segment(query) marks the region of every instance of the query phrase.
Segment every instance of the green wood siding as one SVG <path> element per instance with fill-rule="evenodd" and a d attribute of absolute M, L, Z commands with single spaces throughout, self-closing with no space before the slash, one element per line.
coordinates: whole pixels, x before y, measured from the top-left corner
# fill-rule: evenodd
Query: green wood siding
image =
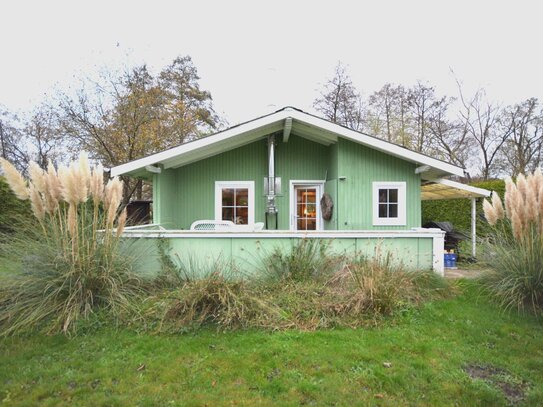
<path fill-rule="evenodd" d="M 347 140 L 338 139 L 338 177 L 346 177 L 338 182 L 337 214 L 338 218 L 338 229 L 353 230 L 375 230 L 408 229 L 421 226 L 420 176 L 415 173 L 416 165 Z M 405 226 L 373 226 L 373 196 L 372 185 L 373 181 L 406 181 L 406 203 L 407 209 Z"/>
<path fill-rule="evenodd" d="M 282 195 L 277 197 L 278 216 L 278 229 L 289 229 L 289 192 L 291 180 L 326 180 L 325 191 L 330 194 L 334 202 L 334 213 L 331 221 L 323 223 L 326 230 L 339 230 L 408 229 L 420 226 L 420 176 L 415 174 L 416 165 L 349 141 L 340 138 L 336 144 L 325 146 L 292 134 L 287 144 L 279 136 L 276 148 L 276 176 L 282 177 Z M 264 222 L 265 199 L 263 195 L 263 180 L 267 173 L 267 140 L 261 140 L 247 145 L 176 169 L 165 170 L 154 176 L 154 221 L 170 228 L 189 229 L 192 221 L 215 218 L 215 181 L 255 181 L 255 222 Z M 407 224 L 403 226 L 372 226 L 372 181 L 406 181 Z"/>
<path fill-rule="evenodd" d="M 154 174 L 153 179 L 153 223 L 161 224 L 163 226 L 167 228 L 177 228 L 177 221 L 176 217 L 177 203 L 176 197 L 178 184 L 177 181 L 177 172 L 174 170 L 164 170 L 159 174 Z"/>

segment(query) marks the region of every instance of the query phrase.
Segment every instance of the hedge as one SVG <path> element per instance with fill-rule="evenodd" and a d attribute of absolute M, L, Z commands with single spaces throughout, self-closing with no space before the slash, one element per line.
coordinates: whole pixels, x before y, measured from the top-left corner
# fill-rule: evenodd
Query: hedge
<path fill-rule="evenodd" d="M 29 202 L 20 200 L 12 192 L 4 178 L 0 176 L 0 235 L 13 232 L 16 227 L 22 224 L 22 219 L 31 215 Z"/>
<path fill-rule="evenodd" d="M 446 221 L 452 223 L 456 230 L 466 233 L 469 237 L 471 228 L 471 199 L 450 199 L 446 200 L 422 201 L 422 224 L 432 221 Z M 491 180 L 472 183 L 469 185 L 497 192 L 503 200 L 505 189 L 505 182 L 502 180 Z M 482 199 L 478 199 L 477 206 L 477 231 L 479 235 L 484 235 L 485 231 L 488 226 L 484 217 L 482 207 Z"/>

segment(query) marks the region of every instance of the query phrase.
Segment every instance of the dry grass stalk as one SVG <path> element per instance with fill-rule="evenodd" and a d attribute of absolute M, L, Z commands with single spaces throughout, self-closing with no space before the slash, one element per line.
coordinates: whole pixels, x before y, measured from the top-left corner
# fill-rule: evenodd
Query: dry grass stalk
<path fill-rule="evenodd" d="M 75 205 L 71 203 L 69 205 L 67 221 L 68 229 L 69 232 L 71 237 L 73 238 L 76 236 L 77 230 L 77 214 L 76 205 Z"/>
<path fill-rule="evenodd" d="M 5 177 L 8 184 L 17 197 L 22 200 L 25 200 L 29 198 L 29 190 L 27 186 L 27 183 L 23 177 L 15 167 L 8 161 L 0 157 L 0 163 Z"/>

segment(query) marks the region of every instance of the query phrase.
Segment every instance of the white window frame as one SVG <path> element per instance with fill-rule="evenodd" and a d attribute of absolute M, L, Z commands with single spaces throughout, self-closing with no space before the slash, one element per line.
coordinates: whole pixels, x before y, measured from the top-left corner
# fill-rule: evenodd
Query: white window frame
<path fill-rule="evenodd" d="M 255 185 L 254 181 L 215 181 L 215 220 L 222 220 L 222 189 L 229 188 L 238 188 L 236 189 L 244 188 L 248 188 L 248 225 L 255 225 L 255 206 L 254 191 Z"/>
<path fill-rule="evenodd" d="M 324 191 L 325 180 L 290 180 L 289 191 L 290 220 L 289 225 L 289 229 L 292 231 L 297 231 L 297 223 L 296 212 L 297 214 L 296 202 L 295 187 L 316 187 L 317 191 L 316 203 L 317 205 L 317 231 L 323 230 L 323 222 L 320 204 L 320 200 Z"/>
<path fill-rule="evenodd" d="M 373 182 L 373 193 L 372 197 L 373 217 L 373 226 L 406 226 L 406 182 Z M 379 217 L 379 189 L 398 189 L 398 218 L 383 218 Z"/>

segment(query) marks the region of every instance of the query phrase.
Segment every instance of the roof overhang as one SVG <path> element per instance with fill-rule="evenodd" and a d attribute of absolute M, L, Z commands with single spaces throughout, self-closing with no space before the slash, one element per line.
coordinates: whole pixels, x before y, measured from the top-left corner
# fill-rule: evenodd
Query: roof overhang
<path fill-rule="evenodd" d="M 288 135 L 293 134 L 325 145 L 329 145 L 337 142 L 338 137 L 342 137 L 404 160 L 412 162 L 422 167 L 427 166 L 420 176 L 424 179 L 433 179 L 451 175 L 465 176 L 464 169 L 446 162 L 439 160 L 372 136 L 367 135 L 293 108 L 285 108 L 276 112 L 236 126 L 203 138 L 136 160 L 111 168 L 111 176 L 126 175 L 140 177 L 145 177 L 151 175 L 144 169 L 149 166 L 160 166 L 165 169 L 180 167 L 250 143 L 263 138 L 270 134 L 277 132 L 283 132 L 283 140 L 288 141 Z"/>
<path fill-rule="evenodd" d="M 421 187 L 421 200 L 436 200 L 449 199 L 472 198 L 485 198 L 491 196 L 491 191 L 467 185 L 457 182 L 445 179 L 435 179 L 424 183 Z"/>

